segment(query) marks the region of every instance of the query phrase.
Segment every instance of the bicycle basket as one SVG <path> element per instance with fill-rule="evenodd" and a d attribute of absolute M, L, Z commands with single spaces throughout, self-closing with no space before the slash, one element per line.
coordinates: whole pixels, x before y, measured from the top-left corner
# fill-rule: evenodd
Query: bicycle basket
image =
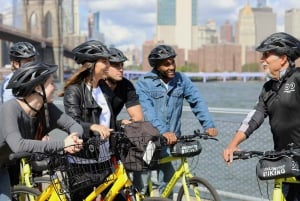
<path fill-rule="evenodd" d="M 192 157 L 197 155 L 201 153 L 202 149 L 202 147 L 199 140 L 183 140 L 185 141 L 180 141 L 170 147 L 170 151 L 172 156 L 179 157 Z"/>
<path fill-rule="evenodd" d="M 127 140 L 122 140 L 118 145 L 120 158 L 123 163 L 126 170 L 129 171 L 137 171 L 157 169 L 159 164 L 160 154 L 161 148 L 160 143 L 158 137 L 154 137 L 150 138 L 147 136 L 138 136 L 134 137 L 127 137 L 126 136 Z"/>
<path fill-rule="evenodd" d="M 92 192 L 93 187 L 97 186 L 105 180 L 108 175 L 112 172 L 112 166 L 111 162 L 107 158 L 103 162 L 103 158 L 99 157 L 102 153 L 106 151 L 106 147 L 104 146 L 103 141 L 91 140 L 83 144 L 83 151 L 73 155 L 62 153 L 50 158 L 49 169 L 57 177 L 51 177 L 52 184 L 58 180 L 62 185 L 63 189 L 55 189 L 61 192 L 67 192 L 71 193 L 71 194 L 83 189 L 89 189 L 88 192 Z"/>
<path fill-rule="evenodd" d="M 299 176 L 300 174 L 299 163 L 293 157 L 283 156 L 279 156 L 281 157 L 271 158 L 266 159 L 264 158 L 259 160 L 256 167 L 256 171 L 257 175 L 260 180 L 268 180 L 272 179 L 288 177 Z"/>

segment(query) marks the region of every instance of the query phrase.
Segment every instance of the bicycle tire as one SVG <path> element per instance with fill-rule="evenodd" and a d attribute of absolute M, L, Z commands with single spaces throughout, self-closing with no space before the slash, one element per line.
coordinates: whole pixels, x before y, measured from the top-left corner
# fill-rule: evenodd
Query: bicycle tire
<path fill-rule="evenodd" d="M 206 180 L 202 178 L 198 177 L 193 177 L 191 178 L 187 178 L 187 184 L 189 191 L 190 195 L 190 199 L 191 201 L 196 200 L 196 198 L 193 189 L 195 187 L 199 190 L 200 194 L 200 198 L 201 200 L 210 201 L 220 201 L 220 198 L 217 192 L 213 186 Z M 177 200 L 178 201 L 186 201 L 184 193 L 183 186 L 181 186 L 178 193 Z"/>
<path fill-rule="evenodd" d="M 158 197 L 146 197 L 142 200 L 145 201 L 173 201 L 171 199 Z"/>
<path fill-rule="evenodd" d="M 13 201 L 17 201 L 22 200 L 27 201 L 31 200 L 28 198 L 30 195 L 36 197 L 40 195 L 41 193 L 40 191 L 34 188 L 31 188 L 26 186 L 20 185 L 16 185 L 18 186 L 14 186 L 11 191 L 12 199 Z M 24 198 L 20 199 L 20 197 L 21 196 Z"/>

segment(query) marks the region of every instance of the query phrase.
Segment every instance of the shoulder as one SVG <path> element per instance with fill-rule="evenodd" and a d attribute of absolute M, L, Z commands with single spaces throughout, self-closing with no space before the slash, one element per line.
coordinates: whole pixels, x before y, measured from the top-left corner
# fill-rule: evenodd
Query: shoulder
<path fill-rule="evenodd" d="M 123 77 L 123 78 L 118 84 L 118 85 L 122 85 L 129 86 L 127 85 L 131 86 L 134 84 L 129 80 L 127 78 Z"/>
<path fill-rule="evenodd" d="M 65 90 L 67 92 L 77 91 L 81 91 L 82 89 L 82 84 L 80 83 L 76 83 L 78 84 L 73 84 L 68 86 Z"/>

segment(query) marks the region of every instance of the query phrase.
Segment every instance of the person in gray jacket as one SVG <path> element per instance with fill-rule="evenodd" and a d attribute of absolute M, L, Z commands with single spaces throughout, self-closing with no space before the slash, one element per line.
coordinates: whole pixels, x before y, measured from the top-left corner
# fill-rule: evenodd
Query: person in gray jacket
<path fill-rule="evenodd" d="M 79 138 L 83 132 L 82 127 L 77 122 L 57 108 L 53 103 L 53 97 L 56 87 L 53 82 L 54 80 L 53 74 L 57 69 L 57 65 L 51 65 L 39 62 L 28 62 L 16 71 L 10 80 L 7 87 L 11 89 L 13 94 L 16 98 L 5 102 L 0 107 L 0 180 L 0 200 L 4 201 L 11 200 L 10 191 L 10 181 L 7 169 L 7 165 L 9 161 L 9 154 L 13 152 L 55 152 L 63 149 L 71 154 L 79 151 L 82 146 L 69 146 L 76 144 L 81 145 L 83 141 Z M 63 140 L 42 140 L 49 132 L 55 128 L 59 128 L 71 134 Z"/>

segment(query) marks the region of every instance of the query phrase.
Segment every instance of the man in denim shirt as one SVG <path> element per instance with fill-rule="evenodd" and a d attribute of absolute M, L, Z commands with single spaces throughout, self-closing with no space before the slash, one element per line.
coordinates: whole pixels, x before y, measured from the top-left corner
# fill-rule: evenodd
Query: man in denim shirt
<path fill-rule="evenodd" d="M 181 120 L 183 103 L 184 99 L 188 102 L 193 112 L 206 132 L 212 136 L 217 136 L 217 130 L 204 100 L 199 91 L 187 76 L 182 73 L 175 71 L 176 67 L 175 60 L 176 54 L 173 48 L 167 45 L 159 45 L 152 50 L 148 57 L 149 64 L 153 67 L 152 71 L 140 77 L 136 84 L 136 89 L 144 114 L 146 120 L 151 122 L 167 140 L 167 144 L 175 144 L 177 137 L 181 135 Z M 160 164 L 159 177 L 159 191 L 161 193 L 166 184 L 171 178 L 175 171 L 172 163 Z M 167 148 L 162 153 L 163 156 L 168 155 Z"/>

